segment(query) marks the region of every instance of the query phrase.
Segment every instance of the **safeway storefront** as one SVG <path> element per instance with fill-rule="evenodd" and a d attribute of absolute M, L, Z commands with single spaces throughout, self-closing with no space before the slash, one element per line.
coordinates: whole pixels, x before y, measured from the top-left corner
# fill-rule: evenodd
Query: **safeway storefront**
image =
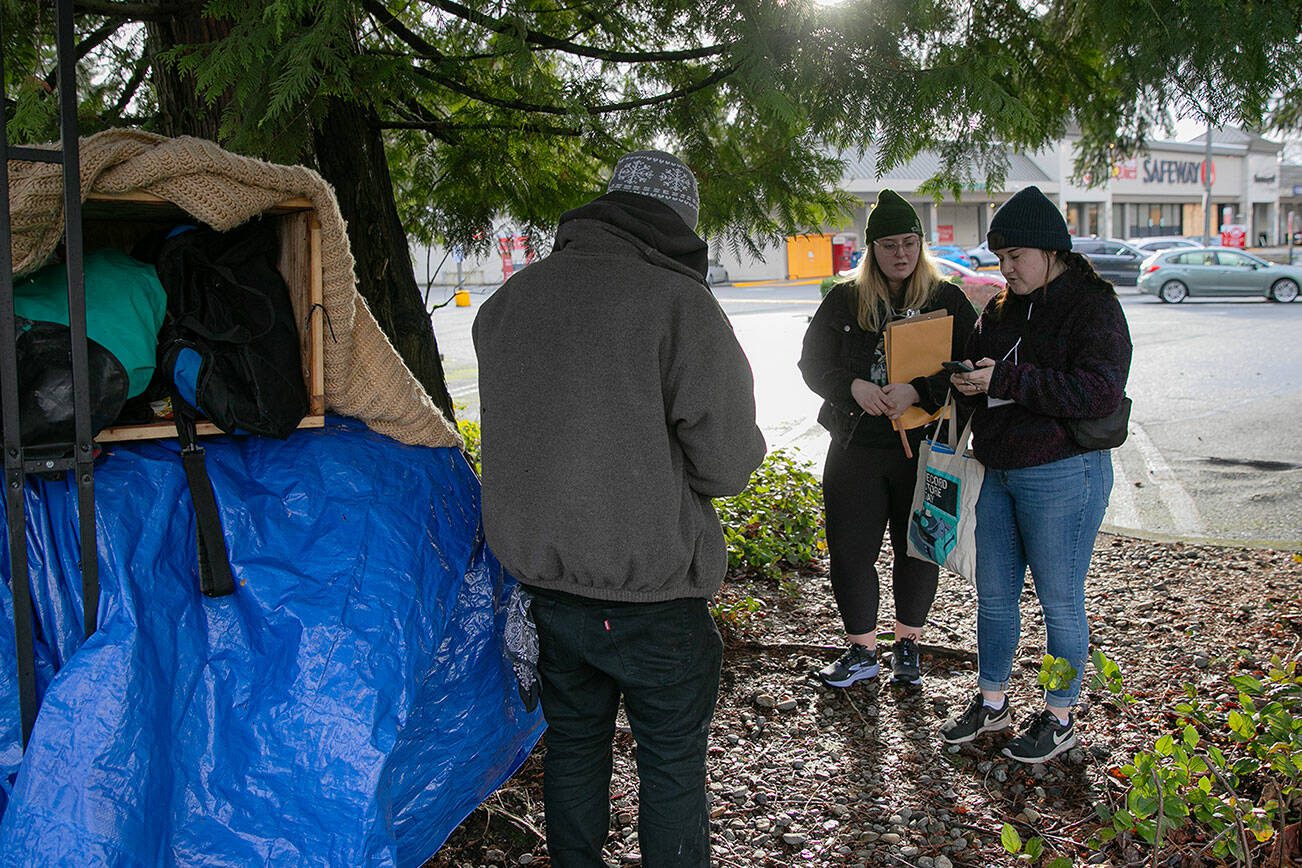
<path fill-rule="evenodd" d="M 1155 143 L 1148 151 L 1114 166 L 1108 184 L 1092 189 L 1071 180 L 1072 147 L 1070 139 L 1057 149 L 1058 164 L 1055 176 L 1062 179 L 1059 199 L 1073 234 L 1128 238 L 1174 235 L 1198 236 L 1204 232 L 1205 141 Z M 1214 135 L 1211 164 L 1212 234 L 1218 240 L 1223 229 L 1243 232 L 1249 245 L 1277 244 L 1279 203 L 1278 171 L 1280 144 L 1235 130 L 1223 130 Z"/>
<path fill-rule="evenodd" d="M 1002 190 L 994 194 L 975 186 L 957 200 L 947 196 L 938 203 L 917 189 L 941 167 L 939 155 L 925 152 L 882 178 L 876 178 L 876 156 L 871 150 L 860 158 L 847 154 L 847 169 L 840 186 L 860 200 L 848 224 L 831 227 L 766 248 L 762 260 L 724 250 L 716 253 L 733 280 L 826 276 L 845 258 L 845 250 L 861 246 L 868 211 L 881 189 L 893 189 L 915 205 L 931 243 L 971 247 L 982 241 L 994 210 L 1015 192 L 1034 183 L 1062 208 L 1073 235 L 1127 238 L 1203 234 L 1205 142 L 1155 142 L 1147 151 L 1114 166 L 1108 183 L 1095 187 L 1072 181 L 1075 137 L 1067 137 L 1048 150 L 1034 154 L 1008 153 L 1009 169 Z M 1242 236 L 1248 246 L 1281 243 L 1278 172 L 1280 144 L 1236 130 L 1221 130 L 1214 134 L 1211 165 L 1212 235 L 1219 242 L 1223 226 Z"/>

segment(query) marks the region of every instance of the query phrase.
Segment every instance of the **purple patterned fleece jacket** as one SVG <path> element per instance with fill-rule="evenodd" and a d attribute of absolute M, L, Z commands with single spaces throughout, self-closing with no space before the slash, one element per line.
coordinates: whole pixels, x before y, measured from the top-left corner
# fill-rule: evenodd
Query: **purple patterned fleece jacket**
<path fill-rule="evenodd" d="M 1012 399 L 1013 403 L 989 408 L 985 395 L 963 401 L 974 407 L 974 451 L 978 459 L 988 468 L 1011 469 L 1045 464 L 1087 451 L 1073 440 L 1062 423 L 1064 419 L 1106 417 L 1118 407 L 1124 394 L 1132 356 L 1132 343 L 1125 317 L 1115 293 L 1070 271 L 1030 295 L 1020 296 L 1006 291 L 990 300 L 967 344 L 966 358 L 976 361 L 986 356 L 997 361 L 989 388 L 989 398 Z"/>

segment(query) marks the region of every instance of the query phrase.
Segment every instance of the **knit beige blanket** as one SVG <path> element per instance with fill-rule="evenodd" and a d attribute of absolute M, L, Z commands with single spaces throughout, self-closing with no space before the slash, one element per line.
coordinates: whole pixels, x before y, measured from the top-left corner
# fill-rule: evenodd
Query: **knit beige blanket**
<path fill-rule="evenodd" d="M 461 444 L 456 428 L 438 410 L 383 333 L 363 297 L 357 292 L 354 265 L 344 221 L 331 188 L 317 173 L 305 167 L 277 165 L 227 152 L 210 141 L 189 137 L 170 138 L 133 130 L 108 130 L 80 140 L 82 198 L 91 193 L 124 194 L 142 191 L 164 198 L 220 232 L 229 230 L 282 202 L 298 197 L 312 201 L 321 226 L 323 301 L 333 333 L 325 340 L 324 367 L 325 399 L 330 410 L 359 419 L 374 430 L 405 443 L 438 447 Z M 57 164 L 9 161 L 14 270 L 17 275 L 40 267 L 55 249 L 63 233 L 62 167 Z"/>

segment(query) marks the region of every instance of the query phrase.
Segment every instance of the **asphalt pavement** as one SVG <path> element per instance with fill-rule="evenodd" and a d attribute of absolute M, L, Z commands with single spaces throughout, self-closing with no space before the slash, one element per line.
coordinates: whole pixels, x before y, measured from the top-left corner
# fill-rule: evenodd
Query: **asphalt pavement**
<path fill-rule="evenodd" d="M 1113 453 L 1116 480 L 1105 524 L 1116 531 L 1160 538 L 1172 537 L 1302 549 L 1302 438 L 1297 431 L 1302 405 L 1302 301 L 1283 305 L 1255 299 L 1207 299 L 1169 306 L 1125 288 L 1119 291 L 1136 347 L 1128 391 L 1134 402 L 1129 439 Z M 755 372 L 758 418 L 771 448 L 793 449 L 820 468 L 829 439 L 815 419 L 820 400 L 806 388 L 796 367 L 802 337 L 819 299 L 817 282 L 777 282 L 715 288 Z M 476 309 L 491 288 L 472 295 L 471 308 L 444 307 L 434 313 L 434 322 L 449 386 L 461 418 L 478 418 L 477 371 L 469 331 Z"/>

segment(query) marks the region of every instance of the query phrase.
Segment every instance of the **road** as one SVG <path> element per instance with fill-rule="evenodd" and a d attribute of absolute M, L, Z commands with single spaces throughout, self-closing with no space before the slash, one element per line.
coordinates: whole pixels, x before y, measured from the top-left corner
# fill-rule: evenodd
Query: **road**
<path fill-rule="evenodd" d="M 1134 402 L 1130 437 L 1113 455 L 1116 480 L 1105 524 L 1112 529 L 1183 538 L 1274 545 L 1302 550 L 1302 439 L 1297 426 L 1302 416 L 1302 302 L 1281 305 L 1259 300 L 1191 300 L 1173 307 L 1125 289 L 1120 294 L 1136 347 L 1128 391 Z M 796 369 L 802 335 L 819 298 L 817 285 L 719 286 L 715 291 L 752 363 L 755 374 L 759 422 L 772 448 L 790 448 L 820 466 L 829 438 L 814 419 L 820 402 L 805 386 Z M 468 329 L 483 295 L 474 295 L 472 308 L 442 308 L 433 315 L 450 389 L 462 418 L 477 418 L 476 366 Z"/>

